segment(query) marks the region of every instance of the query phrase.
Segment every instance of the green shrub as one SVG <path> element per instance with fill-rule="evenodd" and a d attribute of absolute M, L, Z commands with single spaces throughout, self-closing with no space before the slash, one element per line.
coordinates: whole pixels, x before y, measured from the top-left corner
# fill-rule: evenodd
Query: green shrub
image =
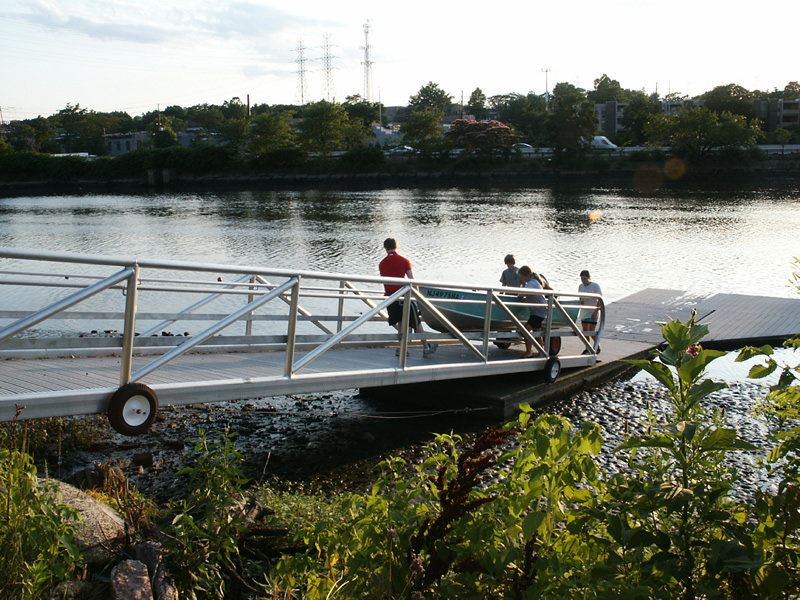
<path fill-rule="evenodd" d="M 58 503 L 57 486 L 52 482 L 39 480 L 30 456 L 17 450 L 0 449 L 0 544 L 3 550 L 0 554 L 0 597 L 10 600 L 35 599 L 42 597 L 57 583 L 74 577 L 81 560 L 80 553 L 74 543 L 74 530 L 71 524 L 79 517 L 77 511 Z"/>
<path fill-rule="evenodd" d="M 240 559 L 238 541 L 243 529 L 243 517 L 231 510 L 232 501 L 240 496 L 246 480 L 240 468 L 242 456 L 234 447 L 232 435 L 227 430 L 220 439 L 209 439 L 201 428 L 192 458 L 192 464 L 178 473 L 189 477 L 190 493 L 180 504 L 178 513 L 165 529 L 168 571 L 173 575 L 182 593 L 193 599 L 204 598 L 226 598 L 230 587 L 237 588 L 244 580 L 248 570 Z"/>

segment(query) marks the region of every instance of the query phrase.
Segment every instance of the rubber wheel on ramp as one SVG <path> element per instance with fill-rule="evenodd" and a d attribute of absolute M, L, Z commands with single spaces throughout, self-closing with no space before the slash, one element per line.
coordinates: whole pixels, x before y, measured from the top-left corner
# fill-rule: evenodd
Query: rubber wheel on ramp
<path fill-rule="evenodd" d="M 501 342 L 497 341 L 493 343 L 495 344 L 494 345 L 500 349 L 505 350 L 509 348 L 511 344 L 508 342 Z"/>
<path fill-rule="evenodd" d="M 555 356 L 559 354 L 562 345 L 562 341 L 560 336 L 554 336 L 556 337 L 551 337 L 550 341 L 549 352 L 549 356 Z"/>
<path fill-rule="evenodd" d="M 158 398 L 155 392 L 147 385 L 140 383 L 130 383 L 122 386 L 110 397 L 107 412 L 109 423 L 120 434 L 131 436 L 139 435 L 149 430 L 154 420 L 158 410 Z"/>
<path fill-rule="evenodd" d="M 545 365 L 544 372 L 545 378 L 548 383 L 552 383 L 556 381 L 561 371 L 561 366 L 560 362 L 558 358 L 552 355 L 547 361 Z"/>

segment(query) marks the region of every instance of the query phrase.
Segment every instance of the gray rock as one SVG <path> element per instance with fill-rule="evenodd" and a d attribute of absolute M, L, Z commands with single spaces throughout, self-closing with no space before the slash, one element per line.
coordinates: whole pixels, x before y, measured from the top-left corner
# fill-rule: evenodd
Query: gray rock
<path fill-rule="evenodd" d="M 136 558 L 142 562 L 147 566 L 150 577 L 152 591 L 154 600 L 178 600 L 179 596 L 177 588 L 174 583 L 173 579 L 166 573 L 161 560 L 162 552 L 159 544 L 152 541 L 147 541 L 136 545 L 135 552 Z"/>
<path fill-rule="evenodd" d="M 116 565 L 112 570 L 111 575 L 112 600 L 154 600 L 146 565 L 140 561 L 134 560 L 125 560 Z"/>
<path fill-rule="evenodd" d="M 64 482 L 56 481 L 63 505 L 74 507 L 81 515 L 81 519 L 74 524 L 76 531 L 76 542 L 86 561 L 90 565 L 104 565 L 113 561 L 119 549 L 125 541 L 125 525 L 123 520 L 115 510 L 103 503 L 96 500 L 75 487 Z"/>

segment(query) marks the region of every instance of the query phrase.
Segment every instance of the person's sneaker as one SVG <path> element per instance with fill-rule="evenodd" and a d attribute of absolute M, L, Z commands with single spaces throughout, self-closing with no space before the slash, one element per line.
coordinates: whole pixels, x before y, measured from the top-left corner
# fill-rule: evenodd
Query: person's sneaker
<path fill-rule="evenodd" d="M 423 349 L 423 357 L 427 358 L 428 357 L 432 356 L 436 351 L 438 347 L 438 344 L 434 344 L 433 343 L 429 344 L 427 349 Z"/>
<path fill-rule="evenodd" d="M 396 357 L 399 357 L 400 355 L 400 348 L 397 348 L 395 354 Z M 408 350 L 406 353 L 407 358 L 409 355 L 410 357 L 410 353 Z"/>

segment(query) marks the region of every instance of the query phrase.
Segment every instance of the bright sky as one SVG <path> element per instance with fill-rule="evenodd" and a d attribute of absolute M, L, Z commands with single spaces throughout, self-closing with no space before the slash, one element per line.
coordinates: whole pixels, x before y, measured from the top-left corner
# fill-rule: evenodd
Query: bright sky
<path fill-rule="evenodd" d="M 172 105 L 219 104 L 234 97 L 256 104 L 299 103 L 297 49 L 301 41 L 305 51 L 309 101 L 324 98 L 323 45 L 329 35 L 335 101 L 364 92 L 364 25 L 369 20 L 374 101 L 400 106 L 431 80 L 459 101 L 479 86 L 487 96 L 506 93 L 543 93 L 561 81 L 592 90 L 594 80 L 606 73 L 625 88 L 696 95 L 723 84 L 736 83 L 748 89 L 782 89 L 790 81 L 800 80 L 796 60 L 796 39 L 782 24 L 796 23 L 800 14 L 798 0 L 774 0 L 758 11 L 715 0 L 680 4 L 651 0 L 624 0 L 551 2 L 523 0 L 479 4 L 410 0 L 404 2 L 304 0 L 0 0 L 0 107 L 4 121 L 53 115 L 69 103 L 100 112 L 122 110 L 133 116 Z"/>

